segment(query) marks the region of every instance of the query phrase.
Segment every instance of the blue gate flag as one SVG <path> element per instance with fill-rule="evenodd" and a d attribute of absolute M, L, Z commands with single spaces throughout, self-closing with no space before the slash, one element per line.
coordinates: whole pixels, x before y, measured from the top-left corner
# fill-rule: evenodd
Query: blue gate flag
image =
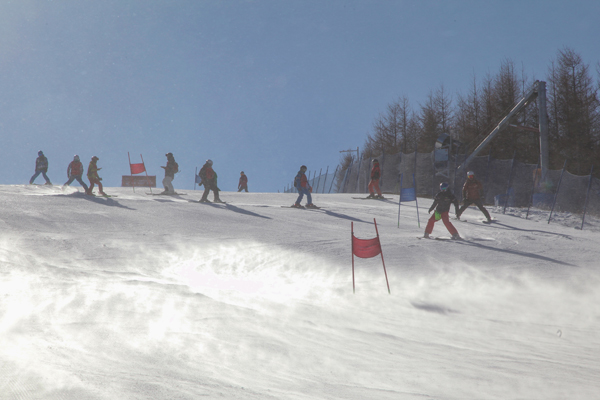
<path fill-rule="evenodd" d="M 416 194 L 414 186 L 413 188 L 405 188 L 401 189 L 400 200 L 401 202 L 405 202 L 416 201 Z"/>

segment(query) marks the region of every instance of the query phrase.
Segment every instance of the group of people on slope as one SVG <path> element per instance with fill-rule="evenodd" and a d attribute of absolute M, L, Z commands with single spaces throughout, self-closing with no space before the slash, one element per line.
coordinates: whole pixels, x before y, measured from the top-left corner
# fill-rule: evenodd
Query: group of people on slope
<path fill-rule="evenodd" d="M 102 178 L 99 177 L 98 172 L 101 168 L 97 168 L 97 161 L 100 159 L 96 156 L 93 156 L 88 167 L 87 177 L 90 183 L 89 188 L 82 179 L 84 168 L 78 155 L 75 155 L 72 161 L 68 164 L 67 171 L 68 180 L 63 186 L 69 186 L 76 179 L 84 189 L 86 194 L 93 195 L 93 191 L 94 185 L 98 185 L 99 193 L 102 195 L 106 195 L 103 191 L 103 187 L 101 182 Z M 33 184 L 36 179 L 41 173 L 46 182 L 45 185 L 52 185 L 52 184 L 46 173 L 47 173 L 49 164 L 47 158 L 42 151 L 39 151 L 36 161 L 35 173 L 30 179 L 30 184 Z"/>
<path fill-rule="evenodd" d="M 82 179 L 84 168 L 78 155 L 75 155 L 73 159 L 69 164 L 67 168 L 68 181 L 63 186 L 69 186 L 75 179 L 84 189 L 86 194 L 93 195 L 93 189 L 96 184 L 101 195 L 106 195 L 103 190 L 102 181 L 98 174 L 99 169 L 97 166 L 98 156 L 93 156 L 88 167 L 87 177 L 90 183 L 89 187 Z M 206 202 L 208 194 L 212 190 L 215 197 L 215 201 L 220 201 L 218 192 L 220 190 L 217 185 L 217 175 L 212 168 L 213 162 L 207 159 L 199 174 L 201 181 L 200 186 L 205 185 L 205 191 L 202 197 L 201 201 Z M 167 161 L 166 166 L 161 166 L 165 171 L 165 176 L 162 182 L 165 190 L 160 194 L 176 194 L 172 182 L 179 171 L 178 165 L 172 152 L 166 153 Z M 40 149 L 35 166 L 35 172 L 28 183 L 33 184 L 36 178 L 41 174 L 45 180 L 47 185 L 52 185 L 47 173 L 49 164 L 48 159 Z M 248 178 L 242 170 L 238 186 L 238 192 L 244 190 L 248 193 Z"/>
<path fill-rule="evenodd" d="M 304 207 L 311 208 L 317 208 L 312 202 L 312 195 L 311 197 L 312 188 L 309 184 L 306 176 L 307 166 L 302 165 L 294 180 L 294 186 L 298 191 L 299 195 L 296 201 L 291 207 L 301 208 L 301 202 L 305 194 L 307 197 L 307 203 Z M 371 178 L 368 187 L 370 193 L 368 198 L 373 198 L 382 199 L 383 197 L 379 184 L 379 180 L 381 176 L 381 172 L 378 160 L 374 158 L 370 176 Z"/>
<path fill-rule="evenodd" d="M 452 236 L 452 239 L 460 239 L 460 235 L 449 219 L 449 214 L 450 206 L 454 203 L 456 218 L 459 219 L 462 214 L 470 205 L 475 204 L 482 212 L 489 223 L 492 220 L 489 213 L 483 205 L 483 185 L 475 177 L 474 172 L 470 171 L 467 174 L 467 179 L 462 189 L 463 201 L 463 206 L 459 208 L 458 200 L 449 188 L 449 184 L 445 182 L 440 184 L 440 192 L 434 197 L 434 201 L 429 209 L 429 213 L 435 210 L 434 214 L 429 219 L 423 236 L 428 239 L 433 230 L 435 222 L 441 219 L 444 224 Z M 294 180 L 294 185 L 297 189 L 299 194 L 295 204 L 291 207 L 302 207 L 300 203 L 306 194 L 307 200 L 306 208 L 316 207 L 312 202 L 311 193 L 312 189 L 305 174 L 307 167 L 303 165 Z M 381 176 L 379 161 L 374 158 L 368 186 L 369 194 L 368 198 L 383 198 L 379 184 L 379 180 Z"/>
<path fill-rule="evenodd" d="M 204 185 L 204 192 L 199 202 L 209 202 L 208 197 L 210 191 L 213 191 L 213 202 L 218 203 L 222 203 L 219 196 L 219 190 L 217 183 L 217 174 L 213 168 L 213 160 L 208 159 L 200 170 L 198 174 L 201 179 L 200 186 Z M 244 191 L 248 193 L 248 178 L 243 171 L 241 171 L 238 186 L 238 192 Z"/>
<path fill-rule="evenodd" d="M 445 182 L 440 184 L 440 192 L 434 197 L 434 201 L 429 210 L 430 213 L 435 210 L 434 214 L 429 219 L 423 236 L 428 239 L 432 232 L 435 222 L 441 219 L 444 224 L 452 236 L 452 239 L 460 239 L 459 233 L 449 219 L 449 214 L 450 206 L 454 203 L 456 218 L 459 219 L 462 214 L 471 204 L 475 204 L 484 215 L 489 223 L 492 220 L 489 213 L 483 205 L 483 185 L 475 177 L 474 172 L 470 171 L 467 174 L 467 179 L 462 189 L 463 201 L 463 205 L 459 210 L 458 200 L 449 188 L 449 184 Z"/>

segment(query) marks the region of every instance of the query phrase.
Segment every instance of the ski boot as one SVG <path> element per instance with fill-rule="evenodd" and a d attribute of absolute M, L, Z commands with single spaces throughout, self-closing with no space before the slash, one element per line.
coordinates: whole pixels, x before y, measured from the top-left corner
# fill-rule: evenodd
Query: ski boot
<path fill-rule="evenodd" d="M 462 240 L 462 239 L 458 233 L 454 234 L 451 237 L 452 240 Z"/>

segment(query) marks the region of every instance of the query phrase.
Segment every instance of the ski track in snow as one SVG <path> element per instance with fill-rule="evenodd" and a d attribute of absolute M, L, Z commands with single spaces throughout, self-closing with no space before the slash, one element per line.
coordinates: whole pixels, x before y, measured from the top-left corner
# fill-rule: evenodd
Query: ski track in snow
<path fill-rule="evenodd" d="M 466 241 L 428 241 L 415 239 L 423 233 L 431 200 L 419 199 L 420 228 L 414 203 L 402 204 L 399 226 L 397 196 L 386 202 L 368 202 L 351 199 L 352 194 L 312 195 L 320 210 L 298 210 L 279 207 L 294 202 L 296 195 L 265 193 L 221 193 L 227 204 L 216 206 L 190 203 L 199 199 L 201 191 L 177 190 L 188 195 L 164 198 L 122 188 L 105 188 L 114 198 L 88 197 L 78 187 L 0 186 L 3 211 L 0 217 L 0 399 L 187 399 L 210 398 L 241 399 L 508 399 L 597 399 L 600 362 L 598 270 L 600 221 L 588 215 L 583 231 L 580 216 L 558 213 L 548 225 L 548 212 L 531 209 L 528 221 L 522 209 L 488 208 L 498 222 L 490 225 L 451 220 Z M 375 237 L 373 218 L 377 220 L 391 291 L 388 295 L 380 258 L 355 259 L 356 294 L 352 294 L 350 222 L 358 238 Z M 481 220 L 479 210 L 470 207 L 463 215 L 466 220 Z M 435 225 L 433 236 L 450 236 L 441 222 Z"/>

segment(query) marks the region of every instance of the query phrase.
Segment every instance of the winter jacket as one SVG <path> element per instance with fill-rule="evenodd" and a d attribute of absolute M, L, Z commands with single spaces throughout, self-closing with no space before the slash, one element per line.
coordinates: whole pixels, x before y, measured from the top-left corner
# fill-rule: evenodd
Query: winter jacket
<path fill-rule="evenodd" d="M 87 174 L 88 179 L 92 179 L 99 180 L 98 172 L 97 171 L 101 169 L 100 167 L 99 169 L 94 161 L 90 161 Z"/>
<path fill-rule="evenodd" d="M 202 178 L 203 182 L 212 182 L 215 178 L 216 174 L 212 168 L 209 164 L 205 164 L 201 169 L 198 175 Z"/>
<path fill-rule="evenodd" d="M 83 167 L 82 163 L 79 161 L 72 161 L 68 166 L 67 170 L 67 174 L 69 178 L 72 176 L 80 176 L 82 175 L 84 170 Z"/>
<path fill-rule="evenodd" d="M 462 190 L 463 200 L 477 200 L 483 197 L 483 186 L 480 181 L 474 178 L 468 178 L 464 185 Z"/>
<path fill-rule="evenodd" d="M 43 154 L 36 159 L 36 165 L 35 169 L 36 171 L 40 171 L 47 172 L 48 168 L 48 160 Z"/>
<path fill-rule="evenodd" d="M 309 187 L 308 182 L 308 180 L 304 172 L 300 171 L 299 171 L 294 180 L 294 186 L 299 189 L 302 188 L 307 188 Z"/>
<path fill-rule="evenodd" d="M 435 197 L 432 205 L 429 210 L 429 212 L 435 209 L 438 213 L 449 212 L 450 206 L 453 203 L 455 207 L 455 214 L 459 213 L 458 212 L 458 201 L 454 194 L 449 189 L 444 191 L 440 191 Z"/>
<path fill-rule="evenodd" d="M 378 180 L 380 177 L 380 168 L 379 163 L 374 163 L 374 164 L 371 171 L 371 179 L 374 180 Z"/>
<path fill-rule="evenodd" d="M 175 161 L 174 159 L 169 159 L 167 163 L 166 167 L 164 167 L 165 171 L 165 177 L 169 177 L 174 178 L 174 174 L 178 172 L 178 165 Z"/>
<path fill-rule="evenodd" d="M 242 175 L 241 175 L 239 180 L 238 189 L 241 188 L 246 187 L 247 185 L 248 179 L 246 175 L 244 174 Z"/>

